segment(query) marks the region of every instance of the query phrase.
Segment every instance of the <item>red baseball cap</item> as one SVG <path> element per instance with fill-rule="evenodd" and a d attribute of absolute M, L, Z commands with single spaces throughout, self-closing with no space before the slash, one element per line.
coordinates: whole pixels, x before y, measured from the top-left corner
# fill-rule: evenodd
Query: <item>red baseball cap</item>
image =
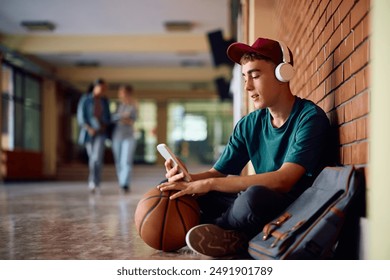
<path fill-rule="evenodd" d="M 280 45 L 278 41 L 273 40 L 265 38 L 258 38 L 252 46 L 246 45 L 247 44 L 237 42 L 230 45 L 227 50 L 227 54 L 230 59 L 236 63 L 241 64 L 240 61 L 242 57 L 245 53 L 257 53 L 270 59 L 277 65 L 283 62 L 283 53 Z M 293 64 L 292 54 L 289 49 L 290 57 L 290 63 Z"/>

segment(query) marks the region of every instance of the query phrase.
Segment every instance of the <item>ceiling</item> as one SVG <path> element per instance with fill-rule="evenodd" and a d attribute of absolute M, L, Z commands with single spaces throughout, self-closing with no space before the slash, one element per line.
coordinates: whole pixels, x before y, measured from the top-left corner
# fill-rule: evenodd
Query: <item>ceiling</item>
<path fill-rule="evenodd" d="M 230 69 L 227 65 L 215 66 L 208 37 L 209 33 L 220 30 L 227 41 L 232 37 L 231 0 L 81 0 L 0 0 L 0 44 L 11 52 L 26 55 L 31 60 L 46 67 L 54 75 L 80 88 L 84 88 L 97 77 L 106 78 L 109 83 L 131 83 L 137 88 L 161 88 L 170 89 L 175 88 L 208 87 L 217 76 L 229 77 Z M 55 25 L 54 31 L 27 31 L 20 22 L 32 20 L 49 21 Z M 163 24 L 168 21 L 190 23 L 190 30 L 182 31 L 168 31 Z"/>

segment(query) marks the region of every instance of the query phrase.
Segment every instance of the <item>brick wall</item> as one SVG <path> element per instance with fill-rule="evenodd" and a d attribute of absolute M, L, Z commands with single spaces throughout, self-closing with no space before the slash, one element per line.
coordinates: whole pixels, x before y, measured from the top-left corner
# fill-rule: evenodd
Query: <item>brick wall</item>
<path fill-rule="evenodd" d="M 337 157 L 340 164 L 354 164 L 364 166 L 368 163 L 369 141 L 370 81 L 370 0 L 277 0 L 275 6 L 278 25 L 276 27 L 278 38 L 286 42 L 293 52 L 296 75 L 291 83 L 292 92 L 299 96 L 312 100 L 325 110 L 336 132 L 335 137 L 337 144 Z"/>

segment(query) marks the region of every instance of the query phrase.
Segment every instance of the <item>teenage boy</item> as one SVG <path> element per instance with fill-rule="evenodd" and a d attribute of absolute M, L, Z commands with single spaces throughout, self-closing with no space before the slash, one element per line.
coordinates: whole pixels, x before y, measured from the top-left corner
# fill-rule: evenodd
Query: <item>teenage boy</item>
<path fill-rule="evenodd" d="M 281 42 L 259 37 L 251 46 L 241 43 L 232 43 L 226 52 L 231 60 L 241 65 L 245 89 L 256 110 L 241 119 L 237 124 L 222 154 L 213 167 L 204 173 L 191 174 L 192 182 L 182 181 L 183 173 L 172 167 L 170 161 L 165 162 L 167 182 L 157 186 L 161 190 L 180 190 L 170 198 L 174 199 L 183 195 L 196 195 L 201 209 L 201 220 L 202 224 L 191 229 L 186 236 L 187 245 L 196 252 L 210 257 L 221 257 L 246 251 L 249 240 L 261 231 L 264 225 L 275 217 L 311 185 L 315 177 L 327 163 L 326 156 L 330 126 L 329 121 L 323 110 L 312 102 L 293 95 L 290 89 L 289 82 L 294 74 L 292 52 Z M 255 175 L 239 175 L 249 161 L 253 164 Z"/>

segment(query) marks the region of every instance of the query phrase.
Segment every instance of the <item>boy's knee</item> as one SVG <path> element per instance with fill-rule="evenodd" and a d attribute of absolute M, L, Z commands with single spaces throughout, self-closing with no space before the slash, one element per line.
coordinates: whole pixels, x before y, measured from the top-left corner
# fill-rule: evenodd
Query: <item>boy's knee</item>
<path fill-rule="evenodd" d="M 245 218 L 254 222 L 261 223 L 268 220 L 272 218 L 285 208 L 288 205 L 289 201 L 287 197 L 272 190 L 266 187 L 262 186 L 251 186 L 237 198 L 237 205 L 235 205 L 236 215 L 239 215 L 241 219 Z"/>
<path fill-rule="evenodd" d="M 259 209 L 262 208 L 263 203 L 262 200 L 265 196 L 264 195 L 264 187 L 260 186 L 252 186 L 238 196 L 233 206 L 233 216 L 238 220 L 245 221 L 247 222 L 255 217 L 259 214 Z"/>
<path fill-rule="evenodd" d="M 257 205 L 260 203 L 258 202 L 264 203 L 263 200 L 271 196 L 274 191 L 271 190 L 263 186 L 251 186 L 245 191 L 240 194 L 240 199 L 244 201 L 250 206 Z"/>

